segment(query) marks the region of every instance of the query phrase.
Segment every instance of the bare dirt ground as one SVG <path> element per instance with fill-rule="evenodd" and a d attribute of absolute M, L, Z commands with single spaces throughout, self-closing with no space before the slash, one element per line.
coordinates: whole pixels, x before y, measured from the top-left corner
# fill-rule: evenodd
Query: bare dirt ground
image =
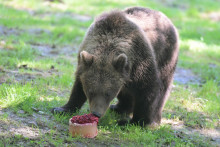
<path fill-rule="evenodd" d="M 177 66 L 174 76 L 174 82 L 177 82 L 179 84 L 186 84 L 184 85 L 191 84 L 200 84 L 201 82 L 201 78 L 193 73 L 191 70 L 178 67 Z"/>

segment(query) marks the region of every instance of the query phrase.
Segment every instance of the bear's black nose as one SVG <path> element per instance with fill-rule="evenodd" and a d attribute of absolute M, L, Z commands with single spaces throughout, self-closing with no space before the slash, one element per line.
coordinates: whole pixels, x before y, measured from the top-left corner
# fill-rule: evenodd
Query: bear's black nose
<path fill-rule="evenodd" d="M 92 112 L 93 116 L 94 114 L 95 116 L 100 118 L 101 116 L 101 114 L 97 112 Z"/>

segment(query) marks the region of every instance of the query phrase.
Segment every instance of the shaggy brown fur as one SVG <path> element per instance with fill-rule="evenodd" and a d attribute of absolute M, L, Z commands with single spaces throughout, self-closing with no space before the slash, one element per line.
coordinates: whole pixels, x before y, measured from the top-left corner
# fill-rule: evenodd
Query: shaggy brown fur
<path fill-rule="evenodd" d="M 98 17 L 90 27 L 81 45 L 78 56 L 78 64 L 74 86 L 68 103 L 62 107 L 54 108 L 51 112 L 73 112 L 80 108 L 87 99 L 89 100 L 90 108 L 91 112 L 100 117 L 103 116 L 110 104 L 113 98 L 117 97 L 119 101 L 117 105 L 111 106 L 111 109 L 116 111 L 119 113 L 124 113 L 128 114 L 133 113 L 133 117 L 130 122 L 142 125 L 157 123 L 159 124 L 161 120 L 161 115 L 164 104 L 170 92 L 172 84 L 173 74 L 176 66 L 178 55 L 178 34 L 174 26 L 168 18 L 163 13 L 146 8 L 135 7 L 120 11 L 114 11 L 107 13 L 105 13 Z"/>

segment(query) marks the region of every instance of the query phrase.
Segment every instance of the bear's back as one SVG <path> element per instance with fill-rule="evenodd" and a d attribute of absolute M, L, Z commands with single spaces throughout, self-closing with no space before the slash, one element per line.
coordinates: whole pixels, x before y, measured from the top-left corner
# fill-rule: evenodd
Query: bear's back
<path fill-rule="evenodd" d="M 171 60 L 175 62 L 174 64 L 176 64 L 178 51 L 178 34 L 176 29 L 170 20 L 162 13 L 158 11 L 152 10 L 147 8 L 137 7 L 133 7 L 125 10 L 126 18 L 138 26 L 151 45 L 153 49 L 159 69 L 161 69 L 162 74 L 163 73 L 163 69 L 168 63 Z"/>

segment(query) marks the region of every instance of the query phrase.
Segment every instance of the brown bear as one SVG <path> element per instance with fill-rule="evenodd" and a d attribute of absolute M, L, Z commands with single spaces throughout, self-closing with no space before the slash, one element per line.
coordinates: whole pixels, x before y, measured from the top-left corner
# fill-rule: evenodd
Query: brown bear
<path fill-rule="evenodd" d="M 177 62 L 178 56 L 178 32 L 172 23 L 163 13 L 146 8 L 138 7 L 134 7 L 121 11 L 117 10 L 102 14 L 90 26 L 80 47 L 78 58 L 78 63 L 75 82 L 72 91 L 69 101 L 63 107 L 53 108 L 52 113 L 69 112 L 74 112 L 82 106 L 87 99 L 89 102 L 91 113 L 99 117 L 103 116 L 110 105 L 110 103 L 116 96 L 118 99 L 118 103 L 109 107 L 113 110 L 119 113 L 133 114 L 133 118 L 129 122 L 141 125 L 159 124 L 161 120 L 161 115 L 164 104 L 170 92 L 172 85 L 173 76 Z"/>

